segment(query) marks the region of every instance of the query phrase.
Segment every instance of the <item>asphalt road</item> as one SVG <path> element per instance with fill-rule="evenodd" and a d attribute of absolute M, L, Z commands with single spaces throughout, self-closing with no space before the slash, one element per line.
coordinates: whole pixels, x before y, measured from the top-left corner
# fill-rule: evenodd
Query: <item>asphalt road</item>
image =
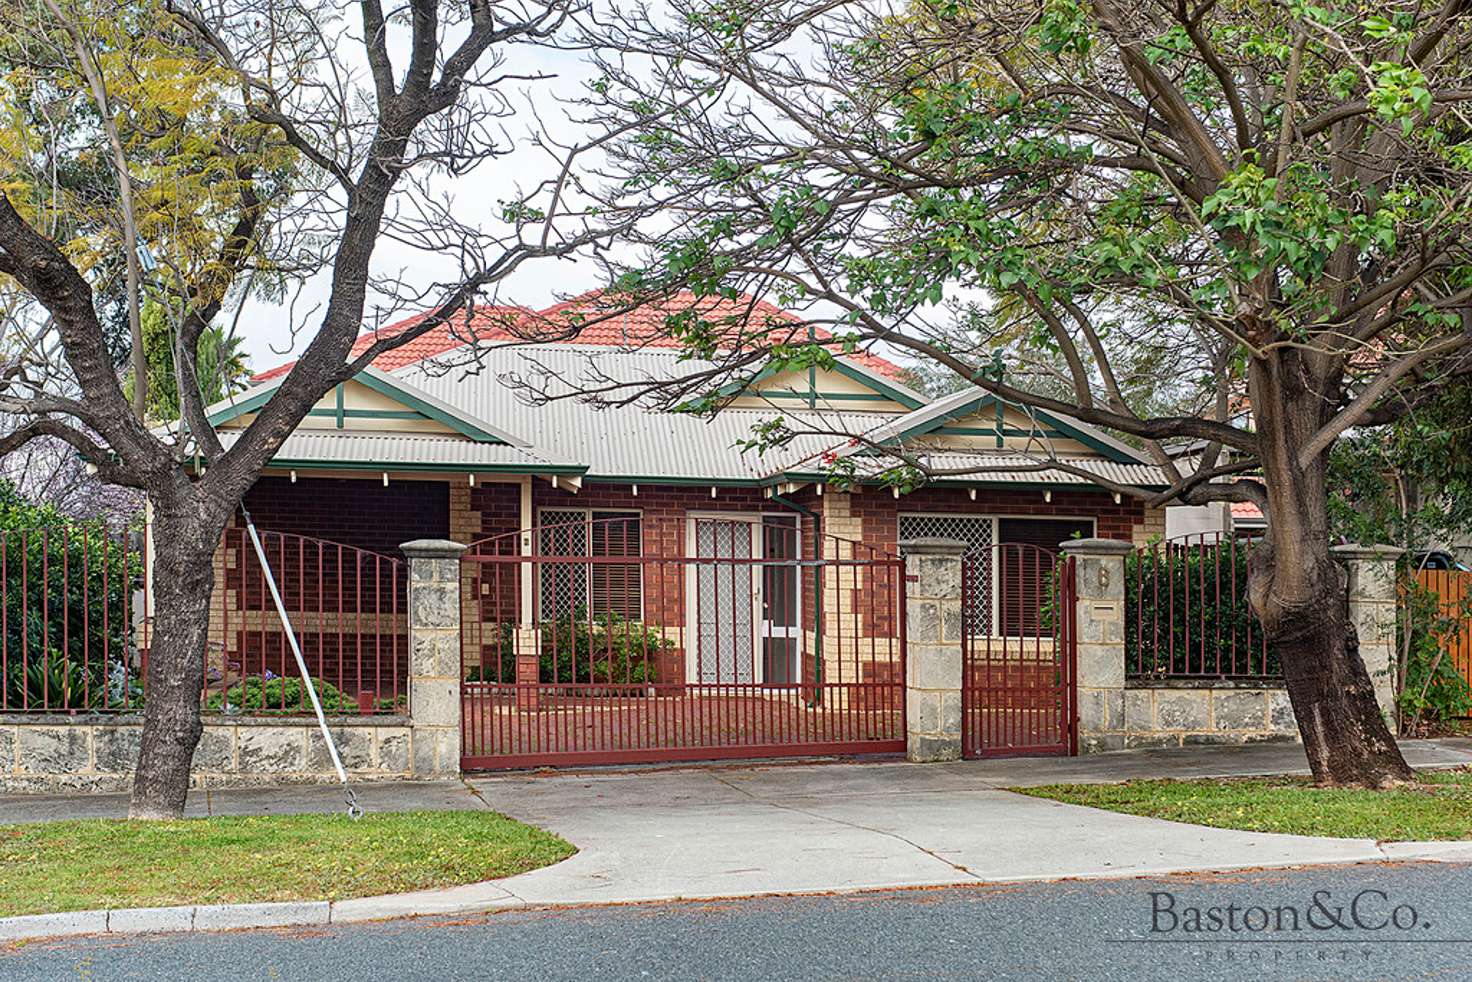
<path fill-rule="evenodd" d="M 407 980 L 825 979 L 1083 979 L 1087 980 L 1426 979 L 1472 979 L 1472 865 L 1377 865 L 1241 874 L 956 888 L 864 894 L 516 912 L 452 921 L 430 919 L 326 929 L 73 940 L 25 945 L 0 952 L 0 980 L 296 980 L 360 982 Z"/>

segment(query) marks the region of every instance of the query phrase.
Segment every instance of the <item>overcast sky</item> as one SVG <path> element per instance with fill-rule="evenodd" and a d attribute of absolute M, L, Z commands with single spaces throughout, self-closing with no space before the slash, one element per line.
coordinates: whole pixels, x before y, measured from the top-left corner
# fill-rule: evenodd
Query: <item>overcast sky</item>
<path fill-rule="evenodd" d="M 576 95 L 591 73 L 581 55 L 532 46 L 518 46 L 511 51 L 505 71 L 523 75 L 542 73 L 556 76 L 548 81 L 516 81 L 503 88 L 517 113 L 501 122 L 508 139 L 518 146 L 510 155 L 482 163 L 470 174 L 458 179 L 440 178 L 433 183 L 434 192 L 453 195 L 457 216 L 487 228 L 502 227 L 497 219 L 498 202 L 517 197 L 516 188 L 534 183 L 552 167 L 547 153 L 530 145 L 530 135 L 540 120 L 561 140 L 571 140 L 578 132 L 566 119 L 555 98 Z M 331 272 L 324 272 L 305 284 L 291 302 L 278 304 L 251 297 L 237 323 L 255 372 L 290 359 L 307 345 L 319 321 L 308 313 L 326 302 Z M 494 301 L 541 308 L 561 298 L 599 285 L 599 269 L 589 262 L 549 259 L 524 263 L 499 289 Z M 449 258 L 419 251 L 387 237 L 381 237 L 375 249 L 373 272 L 378 275 L 399 275 L 419 290 L 453 278 L 458 266 Z M 358 35 L 356 14 L 348 15 L 354 39 Z M 343 51 L 360 51 L 356 42 L 342 45 Z M 400 67 L 407 59 L 403 54 L 395 60 Z M 533 99 L 538 111 L 534 114 L 529 108 Z"/>

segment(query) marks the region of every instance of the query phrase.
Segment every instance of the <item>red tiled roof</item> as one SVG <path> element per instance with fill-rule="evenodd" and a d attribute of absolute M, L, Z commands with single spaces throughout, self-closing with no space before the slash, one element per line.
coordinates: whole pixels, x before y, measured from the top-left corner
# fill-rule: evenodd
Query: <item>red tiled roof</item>
<path fill-rule="evenodd" d="M 746 317 L 749 330 L 781 331 L 780 325 L 791 325 L 791 341 L 806 341 L 807 330 L 798 317 L 773 305 L 742 296 L 734 300 L 696 297 L 692 292 L 680 292 L 663 301 L 648 303 L 627 312 L 612 301 L 600 310 L 598 290 L 535 312 L 516 307 L 479 307 L 467 323 L 463 315 L 379 356 L 372 364 L 381 370 L 391 370 L 459 348 L 473 336 L 478 340 L 513 340 L 645 348 L 679 348 L 682 341 L 669 335 L 664 324 L 668 316 L 694 308 L 708 322 Z M 897 380 L 903 376 L 903 368 L 884 358 L 861 350 L 845 357 L 882 376 Z M 426 315 L 420 313 L 359 337 L 351 352 L 359 355 L 377 339 L 409 328 Z M 260 383 L 286 374 L 296 362 L 290 362 L 254 375 L 253 382 Z M 814 335 L 819 341 L 831 339 L 831 332 L 815 328 Z M 580 327 L 575 315 L 592 322 Z M 771 343 L 770 332 L 764 343 Z"/>
<path fill-rule="evenodd" d="M 1257 505 L 1251 502 L 1231 502 L 1230 507 L 1231 514 L 1234 519 L 1259 520 L 1264 517 L 1263 513 Z"/>
<path fill-rule="evenodd" d="M 462 316 L 449 323 L 437 326 L 399 347 L 389 350 L 374 360 L 373 366 L 388 372 L 462 346 L 468 342 L 472 329 L 475 337 L 483 339 L 509 338 L 511 334 L 503 325 L 527 316 L 529 312 L 522 308 L 494 306 L 477 308 L 469 322 Z M 426 315 L 416 314 L 360 336 L 352 347 L 350 357 L 357 357 L 376 341 L 386 336 L 392 336 L 418 323 Z M 296 364 L 294 360 L 253 375 L 252 382 L 259 383 L 285 375 Z"/>

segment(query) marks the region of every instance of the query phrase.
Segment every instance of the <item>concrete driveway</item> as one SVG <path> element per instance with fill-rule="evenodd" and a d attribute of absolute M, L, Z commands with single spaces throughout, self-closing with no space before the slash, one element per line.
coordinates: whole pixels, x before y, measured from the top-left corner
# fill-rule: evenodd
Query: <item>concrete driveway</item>
<path fill-rule="evenodd" d="M 1420 846 L 1218 830 L 1094 810 L 1010 793 L 1002 787 L 1063 781 L 1285 772 L 1304 768 L 1301 748 L 1290 746 L 1115 754 L 1089 758 L 960 762 L 952 764 L 844 763 L 575 774 L 511 775 L 468 782 L 491 808 L 556 831 L 581 847 L 579 854 L 563 863 L 497 883 L 513 898 L 530 904 L 689 898 L 1175 872 L 1415 858 L 1472 859 L 1472 842 Z M 1406 754 L 1417 766 L 1472 764 L 1472 749 L 1463 741 L 1408 743 Z"/>

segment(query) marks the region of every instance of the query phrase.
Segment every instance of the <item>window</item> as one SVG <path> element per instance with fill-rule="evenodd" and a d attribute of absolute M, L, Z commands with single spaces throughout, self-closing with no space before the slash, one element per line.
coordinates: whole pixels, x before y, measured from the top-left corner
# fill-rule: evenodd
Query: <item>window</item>
<path fill-rule="evenodd" d="M 1035 637 L 1052 634 L 1042 615 L 1043 608 L 1051 603 L 1055 589 L 1053 573 L 1054 555 L 1062 542 L 1070 538 L 1093 536 L 1092 520 L 1002 518 L 998 520 L 998 539 L 1005 547 L 998 550 L 995 591 L 998 611 L 997 623 L 1000 635 L 1006 637 Z M 1013 543 L 1040 548 L 1004 548 Z"/>
<path fill-rule="evenodd" d="M 966 557 L 971 566 L 964 613 L 967 630 L 974 636 L 1033 637 L 1046 632 L 1041 613 L 1053 590 L 1052 565 L 1046 554 L 1030 548 L 1006 548 L 1010 545 L 1035 546 L 1053 553 L 1068 538 L 1093 536 L 1093 519 L 1017 518 L 982 515 L 950 515 L 912 514 L 899 517 L 899 540 L 932 537 L 956 539 L 967 543 Z"/>
<path fill-rule="evenodd" d="M 610 615 L 633 620 L 642 620 L 642 569 L 640 563 L 594 563 L 540 562 L 540 587 L 541 617 L 544 621 L 566 617 L 599 618 Z M 538 553 L 544 556 L 609 559 L 642 556 L 642 519 L 638 512 L 579 509 L 544 509 L 540 514 L 541 529 Z"/>
<path fill-rule="evenodd" d="M 974 579 L 966 593 L 964 615 L 968 631 L 974 635 L 989 635 L 993 615 L 990 569 L 990 555 L 995 533 L 995 519 L 989 516 L 928 515 L 901 515 L 899 519 L 899 541 L 921 538 L 944 538 L 962 541 L 967 544 L 966 558 L 972 561 L 971 571 Z"/>

